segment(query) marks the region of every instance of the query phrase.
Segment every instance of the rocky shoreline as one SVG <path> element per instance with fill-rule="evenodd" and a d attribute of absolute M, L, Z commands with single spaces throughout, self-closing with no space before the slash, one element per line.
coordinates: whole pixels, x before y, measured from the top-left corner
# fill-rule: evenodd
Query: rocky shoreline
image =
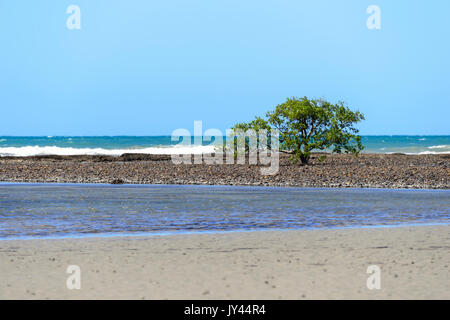
<path fill-rule="evenodd" d="M 362 154 L 357 158 L 351 155 L 328 155 L 323 162 L 318 161 L 321 154 L 313 154 L 310 165 L 304 166 L 291 163 L 285 154 L 280 155 L 280 167 L 277 175 L 261 176 L 259 165 L 227 165 L 187 164 L 177 165 L 172 163 L 170 155 L 125 154 L 119 157 L 109 156 L 53 156 L 7 157 L 0 158 L 0 182 L 67 183 L 158 184 L 227 185 L 273 186 L 294 187 L 324 187 L 389 188 L 442 189 L 450 189 L 450 154 L 418 155 L 390 154 Z"/>

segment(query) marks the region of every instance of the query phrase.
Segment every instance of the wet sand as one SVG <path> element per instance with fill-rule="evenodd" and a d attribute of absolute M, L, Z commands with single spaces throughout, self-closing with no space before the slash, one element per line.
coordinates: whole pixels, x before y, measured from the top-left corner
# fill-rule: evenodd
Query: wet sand
<path fill-rule="evenodd" d="M 0 299 L 349 299 L 450 299 L 450 226 L 423 226 L 415 227 L 296 231 L 274 231 L 141 237 L 125 237 L 43 240 L 14 240 L 0 241 Z M 81 270 L 81 290 L 69 290 L 66 286 L 68 265 L 78 265 Z M 367 269 L 371 264 L 381 267 L 381 290 L 369 290 L 366 285 L 368 276 Z"/>

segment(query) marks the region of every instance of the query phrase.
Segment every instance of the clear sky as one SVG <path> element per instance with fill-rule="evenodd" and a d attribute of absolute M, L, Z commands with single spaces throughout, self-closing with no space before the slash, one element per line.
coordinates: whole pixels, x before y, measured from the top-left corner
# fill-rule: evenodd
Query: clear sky
<path fill-rule="evenodd" d="M 450 1 L 446 0 L 340 0 L 289 1 L 239 0 L 116 0 L 112 1 L 98 0 L 0 0 L 0 135 L 165 135 L 178 128 L 193 130 L 193 120 L 203 120 L 203 128 L 216 128 L 224 130 L 237 122 L 246 121 L 273 108 L 290 96 L 322 97 L 333 101 L 345 100 L 352 109 L 360 109 L 368 119 L 359 126 L 362 134 L 450 134 Z M 81 8 L 81 30 L 70 30 L 66 27 L 67 7 L 73 4 Z M 381 30 L 369 30 L 366 25 L 368 5 L 378 5 L 381 9 Z"/>

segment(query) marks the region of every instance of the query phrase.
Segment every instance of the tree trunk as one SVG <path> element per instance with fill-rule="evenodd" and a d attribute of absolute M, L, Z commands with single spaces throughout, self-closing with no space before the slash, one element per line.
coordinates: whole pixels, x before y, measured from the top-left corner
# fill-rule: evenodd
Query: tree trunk
<path fill-rule="evenodd" d="M 302 154 L 301 153 L 300 158 L 302 165 L 307 165 L 310 157 L 310 155 Z"/>

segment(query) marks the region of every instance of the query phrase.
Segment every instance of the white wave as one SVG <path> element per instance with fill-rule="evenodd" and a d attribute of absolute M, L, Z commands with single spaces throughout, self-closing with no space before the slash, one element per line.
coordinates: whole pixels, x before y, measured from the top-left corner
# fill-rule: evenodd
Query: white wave
<path fill-rule="evenodd" d="M 450 151 L 444 151 L 440 152 L 432 151 L 422 151 L 424 152 L 414 153 L 417 154 L 421 155 L 432 154 L 450 154 Z"/>
<path fill-rule="evenodd" d="M 10 147 L 0 148 L 0 156 L 15 156 L 20 157 L 40 155 L 106 155 L 119 156 L 125 153 L 161 154 L 195 154 L 210 153 L 214 152 L 215 146 L 199 146 L 191 145 L 193 146 L 175 145 L 176 146 L 160 147 L 151 147 L 139 149 L 114 149 L 92 148 L 65 148 L 54 146 L 48 146 L 44 147 L 38 146 Z"/>
<path fill-rule="evenodd" d="M 439 154 L 450 154 L 450 150 L 448 151 L 426 151 L 414 152 L 396 151 L 386 152 L 386 154 L 390 154 L 401 153 L 408 155 L 416 155 Z M 375 153 L 377 153 L 376 151 Z"/>
<path fill-rule="evenodd" d="M 8 140 L 6 139 L 0 139 L 0 142 L 6 142 Z"/>
<path fill-rule="evenodd" d="M 440 149 L 449 148 L 450 150 L 450 145 L 435 145 L 437 146 L 433 146 L 427 147 L 430 149 Z"/>

